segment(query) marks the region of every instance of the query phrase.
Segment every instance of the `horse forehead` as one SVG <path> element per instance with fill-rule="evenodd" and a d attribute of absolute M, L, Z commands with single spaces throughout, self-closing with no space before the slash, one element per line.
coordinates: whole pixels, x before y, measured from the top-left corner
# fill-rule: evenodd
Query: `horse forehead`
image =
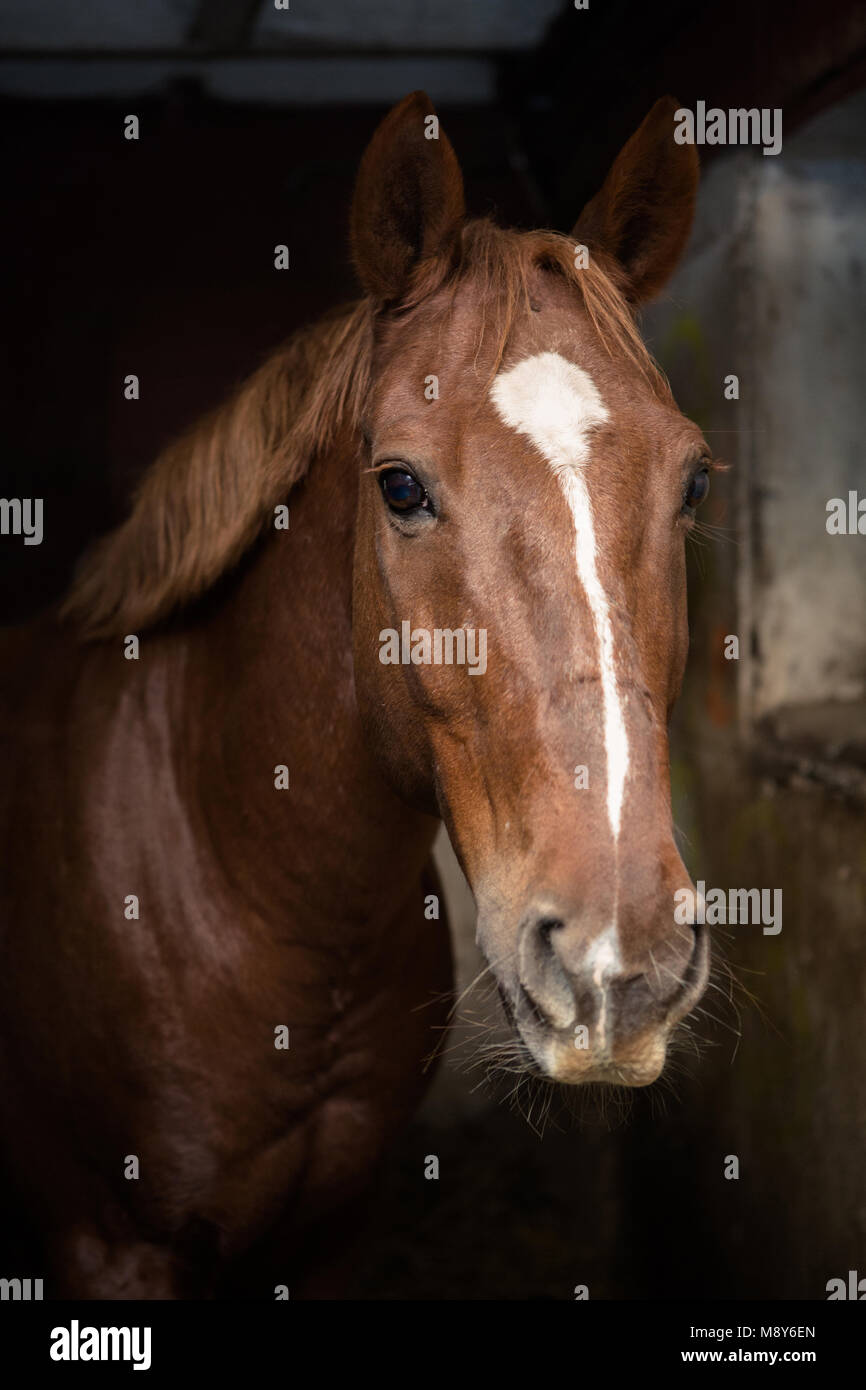
<path fill-rule="evenodd" d="M 591 433 L 610 419 L 610 412 L 590 372 L 557 352 L 548 350 L 531 354 L 513 366 L 499 372 L 491 387 L 491 399 L 500 418 L 507 426 L 530 439 L 557 469 L 578 466 L 587 460 Z"/>

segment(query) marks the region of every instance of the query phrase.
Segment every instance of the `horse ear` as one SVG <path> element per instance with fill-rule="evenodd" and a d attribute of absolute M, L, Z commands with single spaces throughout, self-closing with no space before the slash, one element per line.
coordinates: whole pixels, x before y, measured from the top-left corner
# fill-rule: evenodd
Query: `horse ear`
<path fill-rule="evenodd" d="M 413 268 L 424 259 L 441 258 L 452 262 L 456 255 L 460 225 L 465 214 L 462 174 L 451 144 L 440 128 L 431 102 L 425 92 L 413 92 L 393 108 L 378 127 L 362 158 L 355 189 L 351 214 L 351 241 L 353 257 L 364 290 L 383 301 L 396 299 L 405 289 Z"/>
<path fill-rule="evenodd" d="M 584 208 L 571 235 L 590 248 L 594 246 L 614 256 L 627 276 L 626 295 L 635 306 L 650 298 L 665 284 L 680 258 L 691 228 L 699 178 L 699 162 L 694 146 L 674 142 L 675 116 L 680 104 L 670 96 L 659 99 L 617 156 L 599 193 Z"/>

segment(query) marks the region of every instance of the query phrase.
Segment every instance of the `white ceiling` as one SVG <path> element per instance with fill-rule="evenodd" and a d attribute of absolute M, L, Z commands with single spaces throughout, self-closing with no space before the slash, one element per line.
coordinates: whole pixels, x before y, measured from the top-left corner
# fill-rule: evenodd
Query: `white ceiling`
<path fill-rule="evenodd" d="M 295 38 L 371 48 L 471 50 L 485 52 L 531 48 L 540 41 L 551 19 L 563 8 L 562 0 L 326 0 L 291 0 L 290 11 L 277 11 L 271 3 L 262 3 L 253 37 L 254 46 L 285 45 Z"/>
<path fill-rule="evenodd" d="M 0 48 L 33 49 L 38 51 L 151 48 L 156 47 L 181 47 L 198 6 L 198 0 L 92 0 L 9 0 L 4 0 L 0 12 Z"/>
<path fill-rule="evenodd" d="M 283 103 L 385 102 L 421 85 L 442 101 L 475 103 L 489 100 L 495 88 L 496 55 L 530 49 L 539 43 L 555 15 L 570 5 L 570 0 L 290 0 L 290 10 L 276 10 L 273 0 L 262 0 L 242 45 L 223 57 L 218 39 L 190 40 L 190 35 L 202 22 L 212 37 L 219 14 L 242 26 L 247 0 L 111 0 L 2 0 L 0 7 L 0 94 L 53 98 L 136 96 L 156 92 L 174 77 L 195 77 L 213 94 L 232 100 Z"/>

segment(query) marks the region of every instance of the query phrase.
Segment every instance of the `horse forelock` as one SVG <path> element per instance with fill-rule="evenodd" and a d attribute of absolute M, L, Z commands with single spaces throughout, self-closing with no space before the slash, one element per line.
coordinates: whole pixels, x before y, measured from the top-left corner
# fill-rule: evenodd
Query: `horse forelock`
<path fill-rule="evenodd" d="M 624 278 L 616 262 L 599 250 L 592 249 L 585 263 L 578 264 L 575 238 L 546 229 L 522 232 L 501 228 L 487 218 L 468 220 L 462 228 L 460 255 L 455 267 L 434 259 L 421 263 L 394 322 L 423 311 L 436 291 L 444 291 L 441 308 L 446 314 L 459 290 L 469 288 L 477 317 L 479 346 L 484 343 L 492 356 L 494 373 L 499 368 L 515 328 L 530 309 L 532 277 L 536 270 L 547 271 L 562 278 L 576 295 L 607 353 L 621 356 L 638 369 L 656 395 L 667 402 L 672 398 L 666 377 L 646 347 L 624 293 Z"/>
<path fill-rule="evenodd" d="M 128 519 L 88 551 L 60 611 L 88 638 L 101 638 L 145 630 L 204 593 L 251 548 L 279 505 L 343 428 L 358 430 L 371 382 L 375 339 L 373 305 L 364 299 L 298 332 L 248 379 L 230 399 L 169 445 L 146 471 Z M 575 240 L 552 231 L 514 232 L 484 218 L 465 222 L 458 261 L 450 265 L 432 259 L 419 265 L 400 307 L 385 314 L 381 326 L 386 332 L 438 302 L 438 311 L 447 315 L 457 293 L 467 288 L 477 315 L 479 348 L 484 345 L 492 355 L 494 373 L 499 369 L 515 326 L 530 309 L 531 277 L 539 268 L 560 275 L 576 292 L 607 353 L 622 355 L 639 370 L 658 397 L 670 398 L 666 379 L 647 351 L 619 284 L 616 266 L 595 253 L 581 269 L 575 263 Z"/>

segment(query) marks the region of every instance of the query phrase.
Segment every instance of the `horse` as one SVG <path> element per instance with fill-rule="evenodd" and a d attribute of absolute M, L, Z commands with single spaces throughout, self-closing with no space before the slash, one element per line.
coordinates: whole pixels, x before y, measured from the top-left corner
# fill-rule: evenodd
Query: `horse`
<path fill-rule="evenodd" d="M 134 1299 L 332 1295 L 382 1156 L 420 1102 L 453 993 L 448 921 L 430 847 L 443 820 L 478 907 L 477 936 L 526 1069 L 560 1084 L 649 1085 L 662 1070 L 670 1037 L 706 987 L 709 948 L 704 928 L 674 922 L 674 893 L 692 884 L 673 839 L 667 730 L 689 647 L 684 546 L 714 463 L 698 428 L 681 415 L 637 328 L 637 309 L 668 280 L 689 235 L 698 177 L 695 149 L 673 141 L 674 100 L 656 102 L 570 233 L 510 230 L 466 213 L 461 170 L 428 96 L 414 92 L 385 117 L 362 156 L 349 231 L 362 297 L 295 335 L 210 416 L 168 447 L 146 472 L 127 519 L 87 554 L 61 607 L 5 635 L 2 971 L 2 1142 L 10 1183 L 39 1228 L 51 1297 Z"/>

